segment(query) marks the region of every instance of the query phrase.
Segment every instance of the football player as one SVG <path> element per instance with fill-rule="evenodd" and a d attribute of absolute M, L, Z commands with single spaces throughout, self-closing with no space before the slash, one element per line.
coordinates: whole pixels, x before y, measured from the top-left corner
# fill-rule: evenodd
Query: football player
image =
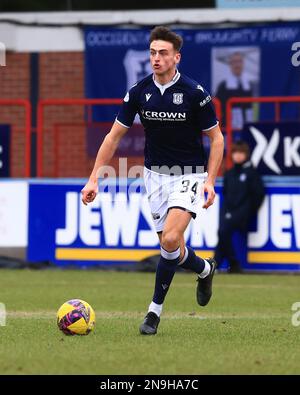
<path fill-rule="evenodd" d="M 132 125 L 137 113 L 145 130 L 145 147 L 144 180 L 155 227 L 160 241 L 161 254 L 156 272 L 155 287 L 153 297 L 144 320 L 140 327 L 140 333 L 146 335 L 156 334 L 164 301 L 178 265 L 184 269 L 194 271 L 198 281 L 196 293 L 198 302 L 202 307 L 208 304 L 212 294 L 212 282 L 217 262 L 213 258 L 205 259 L 197 257 L 193 249 L 185 245 L 184 233 L 192 218 L 195 218 L 201 206 L 206 209 L 213 204 L 215 196 L 214 184 L 223 155 L 224 141 L 209 93 L 197 82 L 179 72 L 177 68 L 181 57 L 182 37 L 166 27 L 160 26 L 152 30 L 150 36 L 150 60 L 153 73 L 135 84 L 126 95 L 118 115 L 110 131 L 105 138 L 99 150 L 90 179 L 82 191 L 82 200 L 85 205 L 94 200 L 97 193 L 97 171 L 103 166 L 107 165 L 114 154 L 120 140 Z M 202 141 L 202 132 L 210 138 L 210 153 L 207 161 Z M 205 192 L 206 198 L 202 201 Z"/>

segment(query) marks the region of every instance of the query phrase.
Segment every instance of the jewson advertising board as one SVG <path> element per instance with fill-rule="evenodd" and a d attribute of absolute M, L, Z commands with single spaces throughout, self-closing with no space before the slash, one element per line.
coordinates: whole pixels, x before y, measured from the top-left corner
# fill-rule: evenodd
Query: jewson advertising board
<path fill-rule="evenodd" d="M 122 186 L 115 192 L 100 193 L 92 204 L 86 207 L 82 204 L 80 191 L 83 186 L 71 185 L 37 185 L 30 185 L 30 213 L 28 259 L 32 261 L 50 260 L 60 264 L 72 263 L 77 262 L 81 264 L 98 263 L 134 262 L 155 254 L 159 253 L 158 237 L 153 227 L 152 218 L 147 199 L 142 187 Z M 214 209 L 203 213 L 206 220 L 200 223 L 194 222 L 187 232 L 187 238 L 196 249 L 205 246 L 206 254 L 211 252 L 217 241 L 217 216 Z M 205 225 L 205 221 L 211 224 L 209 228 Z"/>
<path fill-rule="evenodd" d="M 152 224 L 152 218 L 143 186 L 139 189 L 126 185 L 113 192 L 109 190 L 99 194 L 93 204 L 85 207 L 81 202 L 81 185 L 67 184 L 58 185 L 30 184 L 28 260 L 33 261 L 52 261 L 59 265 L 74 264 L 82 265 L 127 263 L 141 260 L 149 256 L 159 253 L 158 239 Z M 300 270 L 300 221 L 300 193 L 299 186 L 267 186 L 267 195 L 256 222 L 248 235 L 248 262 L 244 262 L 243 266 L 248 269 L 263 269 Z M 192 221 L 185 235 L 187 241 L 203 258 L 212 255 L 217 242 L 218 221 L 220 202 L 220 187 L 216 187 L 217 197 L 214 205 L 207 210 L 201 210 L 197 220 Z"/>

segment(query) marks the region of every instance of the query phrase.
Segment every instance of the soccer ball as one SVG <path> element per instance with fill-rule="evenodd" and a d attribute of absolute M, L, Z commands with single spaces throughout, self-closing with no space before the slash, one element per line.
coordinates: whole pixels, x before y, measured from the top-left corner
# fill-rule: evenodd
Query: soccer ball
<path fill-rule="evenodd" d="M 59 309 L 57 313 L 57 323 L 58 327 L 64 334 L 69 335 L 86 335 L 90 333 L 94 328 L 95 324 L 95 313 L 92 307 L 86 302 L 82 300 L 78 299 L 73 299 L 64 303 Z"/>

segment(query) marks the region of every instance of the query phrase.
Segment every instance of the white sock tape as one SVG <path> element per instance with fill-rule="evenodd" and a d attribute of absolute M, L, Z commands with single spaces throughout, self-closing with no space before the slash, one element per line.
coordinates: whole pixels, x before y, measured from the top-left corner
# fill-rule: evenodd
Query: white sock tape
<path fill-rule="evenodd" d="M 169 260 L 173 260 L 179 257 L 180 255 L 180 247 L 178 247 L 175 251 L 171 252 L 166 251 L 162 246 L 161 249 L 161 256 L 166 259 Z"/>

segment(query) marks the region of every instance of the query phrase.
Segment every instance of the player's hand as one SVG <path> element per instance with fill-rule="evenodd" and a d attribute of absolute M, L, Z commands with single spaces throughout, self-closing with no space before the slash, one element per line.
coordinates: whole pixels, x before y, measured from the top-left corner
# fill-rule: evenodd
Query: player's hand
<path fill-rule="evenodd" d="M 211 183 L 207 182 L 205 183 L 204 184 L 203 190 L 204 192 L 204 197 L 207 193 L 206 199 L 202 207 L 206 209 L 214 203 L 215 195 L 214 185 Z"/>
<path fill-rule="evenodd" d="M 87 205 L 89 203 L 93 202 L 98 192 L 98 185 L 97 180 L 94 181 L 90 179 L 85 186 L 81 191 L 82 197 L 82 201 L 84 205 Z"/>

